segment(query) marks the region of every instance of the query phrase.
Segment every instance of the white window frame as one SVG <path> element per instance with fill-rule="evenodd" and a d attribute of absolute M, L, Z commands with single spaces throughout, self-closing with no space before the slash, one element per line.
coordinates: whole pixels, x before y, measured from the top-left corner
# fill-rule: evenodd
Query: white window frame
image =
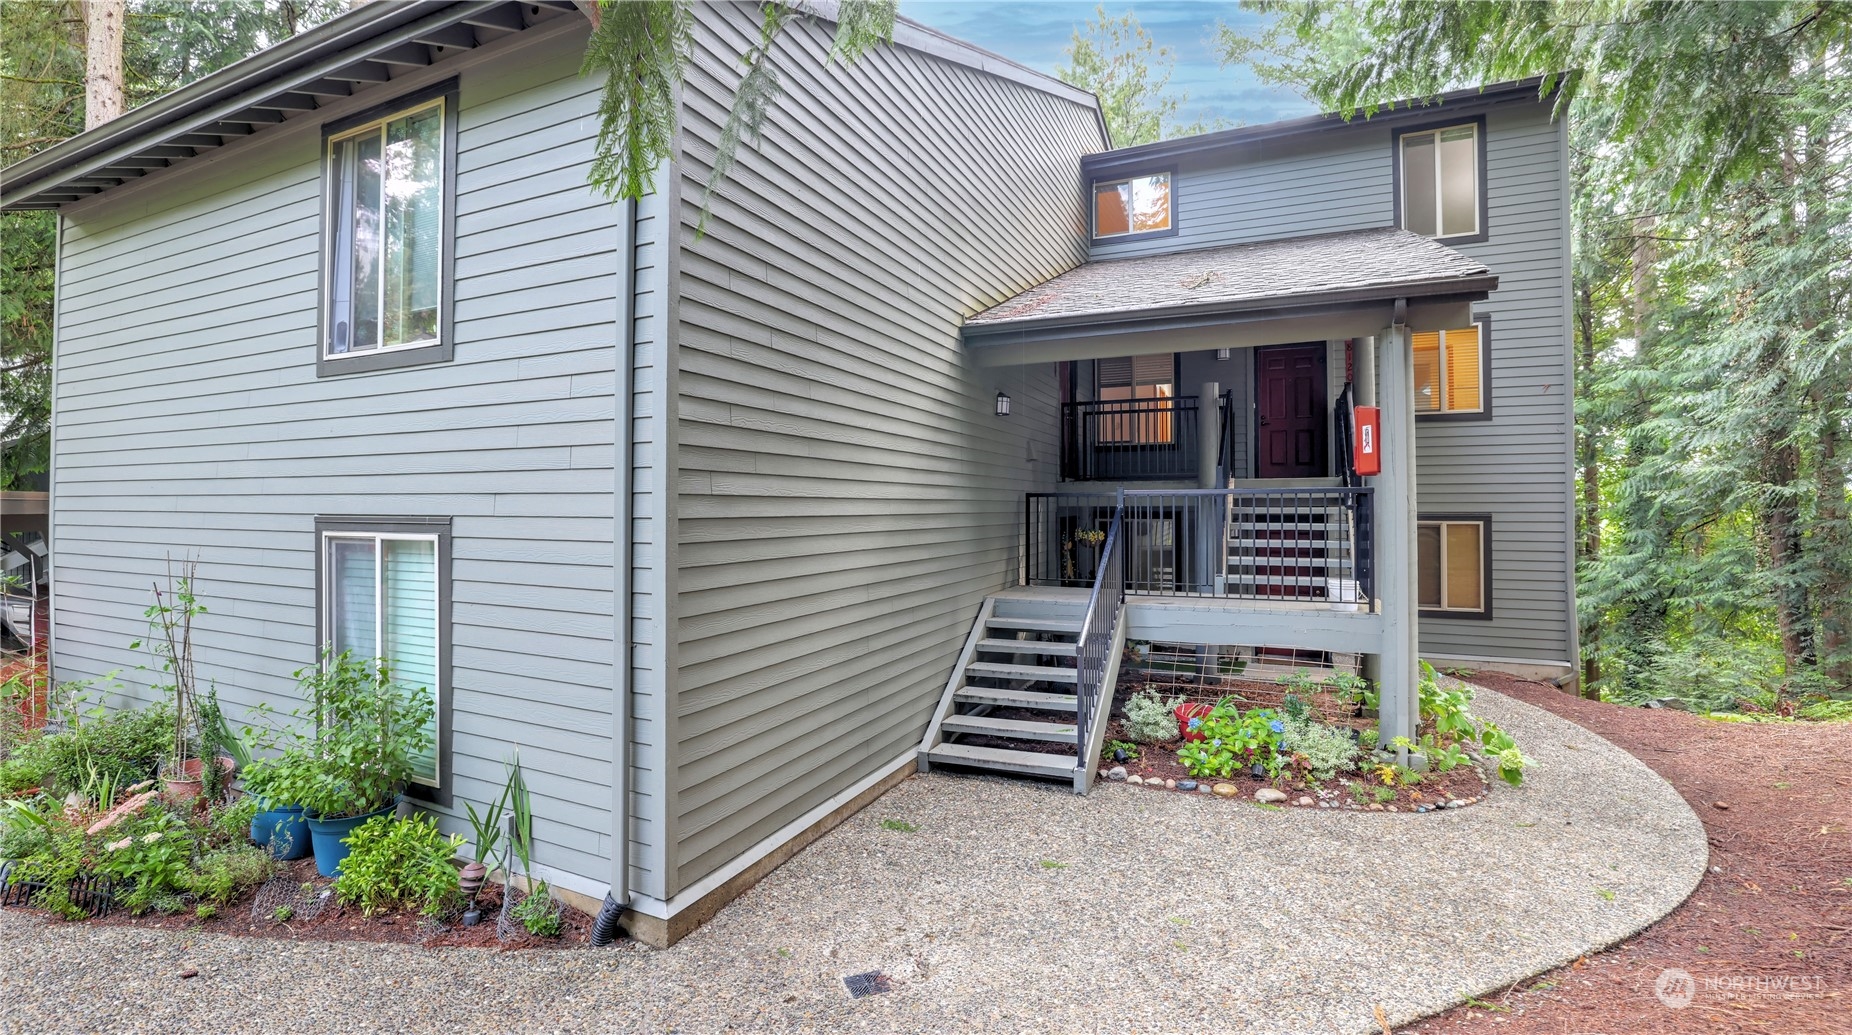
<path fill-rule="evenodd" d="M 326 370 L 375 368 L 369 357 L 395 356 L 427 349 L 447 351 L 450 320 L 453 185 L 454 169 L 454 84 L 446 83 L 429 97 L 422 92 L 378 108 L 378 116 L 324 135 L 322 166 L 327 201 L 322 230 L 319 335 L 318 359 Z M 347 185 L 334 157 L 336 144 L 381 131 L 387 124 L 434 107 L 439 113 L 439 163 L 437 171 L 439 243 L 435 332 L 430 338 L 390 345 L 383 341 L 385 294 L 382 286 L 379 301 L 382 343 L 365 351 L 332 352 L 336 319 L 334 295 L 338 268 L 343 259 L 351 263 L 352 255 L 337 254 L 341 223 L 349 207 L 341 203 Z M 445 355 L 432 355 L 431 361 L 444 360 Z"/>
<path fill-rule="evenodd" d="M 1481 157 L 1484 145 L 1482 124 L 1475 120 L 1465 122 L 1410 131 L 1399 134 L 1396 143 L 1401 195 L 1399 199 L 1403 228 L 1407 229 L 1408 198 L 1411 182 L 1405 158 L 1408 140 L 1426 137 L 1433 138 L 1435 155 L 1433 180 L 1429 186 L 1433 193 L 1436 231 L 1429 239 L 1440 241 L 1479 237 L 1485 233 L 1485 188 Z M 1442 209 L 1444 164 L 1440 160 L 1440 135 L 1461 128 L 1470 129 L 1473 135 L 1473 161 L 1471 167 L 1475 188 L 1472 208 L 1474 224 L 1473 229 L 1449 234 L 1439 232 L 1445 228 Z"/>
<path fill-rule="evenodd" d="M 331 544 L 337 540 L 363 540 L 373 542 L 375 563 L 374 598 L 374 651 L 371 658 L 358 660 L 369 661 L 385 656 L 383 642 L 386 623 L 383 611 L 384 557 L 383 542 L 396 540 L 431 542 L 433 549 L 433 593 L 434 637 L 433 686 L 428 688 L 434 708 L 433 731 L 434 772 L 430 779 L 414 775 L 413 783 L 436 789 L 445 787 L 444 728 L 443 702 L 444 658 L 443 582 L 445 575 L 442 537 L 435 534 L 326 529 L 322 531 L 318 560 L 322 574 L 322 641 L 324 647 L 332 647 L 336 581 L 331 561 Z"/>
<path fill-rule="evenodd" d="M 1093 239 L 1107 241 L 1175 233 L 1177 228 L 1177 211 L 1175 189 L 1175 171 L 1169 167 L 1148 172 L 1092 181 L 1089 197 L 1089 216 Z M 1166 181 L 1167 222 L 1165 227 L 1149 230 L 1135 230 L 1130 227 L 1130 212 L 1127 219 L 1128 230 L 1104 234 L 1099 231 L 1098 220 L 1098 196 L 1101 189 L 1130 184 L 1136 180 L 1142 180 L 1162 176 Z"/>
<path fill-rule="evenodd" d="M 1492 607 L 1490 551 L 1491 524 L 1489 519 L 1482 517 L 1436 517 L 1417 519 L 1417 529 L 1432 526 L 1441 530 L 1438 537 L 1441 604 L 1433 605 L 1420 603 L 1417 593 L 1417 610 L 1424 613 L 1446 613 L 1459 616 L 1490 616 Z M 1480 598 L 1481 604 L 1477 607 L 1457 607 L 1448 605 L 1448 562 L 1450 550 L 1446 526 L 1471 525 L 1479 530 L 1479 550 L 1474 562 L 1479 570 Z M 1417 554 L 1416 561 L 1418 570 L 1420 560 Z M 1419 570 L 1416 575 L 1419 582 Z"/>

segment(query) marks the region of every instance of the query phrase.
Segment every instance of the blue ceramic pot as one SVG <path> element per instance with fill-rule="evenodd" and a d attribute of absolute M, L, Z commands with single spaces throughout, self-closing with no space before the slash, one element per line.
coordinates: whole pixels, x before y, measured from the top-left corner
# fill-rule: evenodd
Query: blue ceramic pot
<path fill-rule="evenodd" d="M 311 838 L 303 807 L 297 806 L 271 806 L 257 814 L 253 821 L 252 837 L 256 841 L 261 831 L 268 835 L 258 843 L 267 845 L 273 858 L 284 862 L 306 857 L 311 852 Z"/>
<path fill-rule="evenodd" d="M 345 838 L 353 830 L 370 819 L 394 812 L 398 806 L 396 802 L 376 811 L 356 816 L 328 819 L 312 816 L 306 818 L 318 872 L 325 877 L 336 877 L 340 865 L 350 852 Z"/>

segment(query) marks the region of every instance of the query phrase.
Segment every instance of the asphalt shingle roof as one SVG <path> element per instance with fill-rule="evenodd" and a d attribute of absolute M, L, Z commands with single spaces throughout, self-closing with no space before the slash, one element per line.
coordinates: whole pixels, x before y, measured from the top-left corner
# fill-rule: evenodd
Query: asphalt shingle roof
<path fill-rule="evenodd" d="M 1047 321 L 1079 321 L 1087 318 L 1201 307 L 1241 307 L 1249 303 L 1288 306 L 1338 292 L 1370 292 L 1386 298 L 1405 290 L 1414 295 L 1440 293 L 1451 283 L 1483 279 L 1492 275 L 1483 263 L 1419 235 L 1392 226 L 1084 263 L 965 321 L 967 329 L 1003 329 L 1011 324 Z"/>

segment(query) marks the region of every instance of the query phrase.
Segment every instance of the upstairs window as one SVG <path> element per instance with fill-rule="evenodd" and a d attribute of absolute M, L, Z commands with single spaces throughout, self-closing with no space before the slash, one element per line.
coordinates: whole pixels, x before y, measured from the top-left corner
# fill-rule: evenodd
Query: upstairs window
<path fill-rule="evenodd" d="M 1096 182 L 1093 186 L 1094 238 L 1100 239 L 1170 231 L 1173 227 L 1171 192 L 1171 174 L 1166 171 L 1141 176 Z"/>
<path fill-rule="evenodd" d="M 1480 181 L 1482 124 L 1475 122 L 1435 129 L 1405 132 L 1399 135 L 1401 226 L 1411 232 L 1432 238 L 1444 239 L 1473 237 L 1484 234 L 1482 188 Z"/>
<path fill-rule="evenodd" d="M 1435 332 L 1418 332 L 1411 335 L 1414 369 L 1415 408 L 1418 415 L 1486 413 L 1485 364 L 1486 327 L 1482 322 L 1465 328 Z"/>
<path fill-rule="evenodd" d="M 328 127 L 325 144 L 325 180 L 328 214 L 325 231 L 323 373 L 440 360 L 448 358 L 448 239 L 454 86 L 433 96 L 409 98 Z"/>

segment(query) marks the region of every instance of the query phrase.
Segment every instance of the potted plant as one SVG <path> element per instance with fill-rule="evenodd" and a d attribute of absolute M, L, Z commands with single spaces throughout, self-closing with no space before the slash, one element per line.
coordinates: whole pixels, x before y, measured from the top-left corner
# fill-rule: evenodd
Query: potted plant
<path fill-rule="evenodd" d="M 299 755 L 254 760 L 246 767 L 244 781 L 247 791 L 256 798 L 259 806 L 252 819 L 250 834 L 253 843 L 267 848 L 274 859 L 288 861 L 306 857 L 311 852 L 311 841 L 303 806 L 293 802 L 292 796 L 301 792 L 313 780 L 305 758 Z"/>
<path fill-rule="evenodd" d="M 166 592 L 157 582 L 153 587 L 154 601 L 143 613 L 150 627 L 149 646 L 170 681 L 154 686 L 171 697 L 172 728 L 169 744 L 159 764 L 165 799 L 174 804 L 191 803 L 200 797 L 207 781 L 201 756 L 202 738 L 191 633 L 194 617 L 207 612 L 194 592 L 197 565 L 190 561 L 182 565 L 177 577 L 170 559 Z M 142 641 L 131 643 L 131 649 L 140 649 Z"/>
<path fill-rule="evenodd" d="M 303 807 L 319 873 L 333 877 L 347 853 L 346 835 L 366 820 L 395 809 L 398 795 L 415 771 L 416 758 L 430 746 L 429 722 L 434 708 L 427 694 L 409 692 L 392 681 L 386 660 L 356 661 L 348 651 L 336 655 L 329 651 L 320 666 L 295 673 L 312 705 L 308 712 L 291 712 L 308 730 L 296 733 L 278 758 L 255 766 L 269 800 Z"/>

